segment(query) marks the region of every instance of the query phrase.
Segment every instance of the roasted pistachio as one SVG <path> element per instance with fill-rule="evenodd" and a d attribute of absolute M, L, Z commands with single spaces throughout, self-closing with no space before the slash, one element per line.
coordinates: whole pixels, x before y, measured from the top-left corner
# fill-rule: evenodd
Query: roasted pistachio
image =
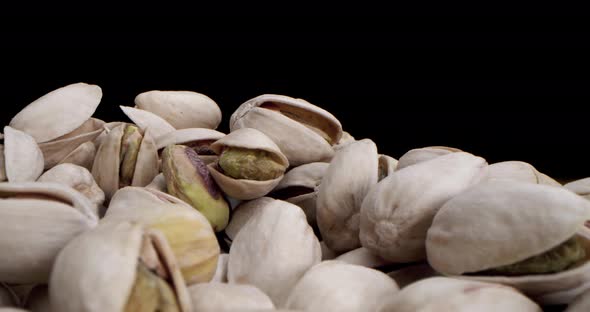
<path fill-rule="evenodd" d="M 260 181 L 275 179 L 281 176 L 285 172 L 286 166 L 273 156 L 273 154 L 263 150 L 256 150 L 234 147 L 229 147 L 224 149 L 219 157 L 218 164 L 225 174 L 235 179 L 244 179 Z"/>

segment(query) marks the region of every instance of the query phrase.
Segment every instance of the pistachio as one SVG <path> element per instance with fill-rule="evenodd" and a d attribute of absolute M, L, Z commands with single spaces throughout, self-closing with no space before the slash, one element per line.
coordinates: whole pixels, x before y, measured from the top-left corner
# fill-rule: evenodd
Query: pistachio
<path fill-rule="evenodd" d="M 225 253 L 221 254 L 220 253 L 217 263 L 217 267 L 215 273 L 215 274 L 211 280 L 211 282 L 226 283 L 228 282 L 227 277 L 227 267 L 229 258 L 229 254 Z"/>
<path fill-rule="evenodd" d="M 520 161 L 505 161 L 492 164 L 489 167 L 487 180 L 510 180 L 526 182 L 538 184 L 543 184 L 557 186 L 561 186 L 561 184 L 548 176 L 540 172 L 530 164 Z"/>
<path fill-rule="evenodd" d="M 223 230 L 227 225 L 229 218 L 229 205 L 213 179 L 206 166 L 193 149 L 180 145 L 169 145 L 162 153 L 162 169 L 166 182 L 168 193 L 179 198 L 188 203 L 203 214 L 209 221 L 216 232 Z"/>
<path fill-rule="evenodd" d="M 585 178 L 573 181 L 572 181 L 562 186 L 567 189 L 587 199 L 590 199 L 590 178 Z"/>
<path fill-rule="evenodd" d="M 27 182 L 34 181 L 40 176 L 43 171 L 43 155 L 37 144 L 31 136 L 24 132 L 6 126 L 4 129 L 4 158 L 5 174 L 9 182 Z"/>
<path fill-rule="evenodd" d="M 275 307 L 270 298 L 259 289 L 251 285 L 228 284 L 216 283 L 200 283 L 192 286 L 188 289 L 195 311 L 203 311 L 207 312 L 222 311 L 233 311 L 274 310 Z"/>
<path fill-rule="evenodd" d="M 136 126 L 130 125 L 126 125 L 121 142 L 120 157 L 121 164 L 120 169 L 120 187 L 130 186 L 132 177 L 134 172 L 140 145 L 141 144 L 142 136 L 139 132 L 139 130 Z"/>
<path fill-rule="evenodd" d="M 136 275 L 132 290 L 125 307 L 124 312 L 156 312 L 160 311 L 165 312 L 175 312 L 180 311 L 174 292 L 168 284 L 159 276 L 148 269 L 144 264 L 140 263 L 137 267 Z"/>
<path fill-rule="evenodd" d="M 397 166 L 396 171 L 406 167 L 444 155 L 457 152 L 461 152 L 461 150 L 456 148 L 441 146 L 432 146 L 428 147 L 420 148 L 410 150 L 400 157 Z"/>
<path fill-rule="evenodd" d="M 216 161 L 217 161 L 218 157 L 210 146 L 211 144 L 225 136 L 225 134 L 215 130 L 204 128 L 189 128 L 185 129 L 179 129 L 161 136 L 157 138 L 156 143 L 158 150 L 161 150 L 171 144 L 182 145 L 187 146 L 195 150 L 199 156 L 207 165 Z"/>
<path fill-rule="evenodd" d="M 169 133 L 175 131 L 175 128 L 166 121 L 160 117 L 148 111 L 143 110 L 131 107 L 120 106 L 121 109 L 144 133 L 149 127 L 152 134 L 156 140 L 161 136 Z"/>
<path fill-rule="evenodd" d="M 249 201 L 244 202 L 238 205 L 232 212 L 232 217 L 229 223 L 225 229 L 226 238 L 226 242 L 230 245 L 244 225 L 245 225 L 255 212 L 262 207 L 267 205 L 274 201 L 271 197 L 262 197 L 257 199 Z"/>
<path fill-rule="evenodd" d="M 244 179 L 261 181 L 275 179 L 281 176 L 285 171 L 286 167 L 273 157 L 271 153 L 261 150 L 252 150 L 243 148 L 229 147 L 223 150 L 218 160 L 219 166 L 225 174 L 235 179 Z"/>
<path fill-rule="evenodd" d="M 90 140 L 80 145 L 70 153 L 63 158 L 58 164 L 71 163 L 85 168 L 92 171 L 92 167 L 96 153 L 96 148 L 94 144 Z"/>

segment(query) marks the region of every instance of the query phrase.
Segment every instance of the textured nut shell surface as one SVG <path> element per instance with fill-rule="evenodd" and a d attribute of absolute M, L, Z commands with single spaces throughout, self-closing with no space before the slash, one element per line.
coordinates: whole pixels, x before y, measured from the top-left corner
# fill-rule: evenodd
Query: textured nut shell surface
<path fill-rule="evenodd" d="M 220 108 L 215 101 L 203 94 L 190 91 L 166 91 L 155 90 L 138 94 L 135 99 L 136 108 L 142 109 L 148 111 L 157 115 L 164 119 L 176 129 L 193 128 L 204 128 L 215 129 L 221 121 L 222 115 Z"/>
<path fill-rule="evenodd" d="M 125 114 L 128 117 L 144 132 L 149 128 L 155 139 L 161 136 L 169 133 L 175 131 L 175 128 L 171 125 L 165 120 L 159 116 L 155 114 L 148 111 L 131 107 L 124 106 L 120 106 L 121 109 Z"/>
<path fill-rule="evenodd" d="M 194 311 L 198 311 L 211 312 L 232 310 L 237 311 L 249 311 L 253 309 L 265 309 L 274 310 L 275 307 L 270 298 L 259 289 L 252 285 L 248 285 L 217 283 L 202 283 L 200 284 L 192 285 L 188 290 L 192 300 Z"/>
<path fill-rule="evenodd" d="M 82 194 L 98 207 L 98 206 L 102 205 L 105 199 L 104 193 L 96 183 L 91 173 L 86 168 L 67 163 L 55 166 L 41 175 L 37 181 L 40 182 L 51 182 L 63 184 L 76 190 Z"/>
<path fill-rule="evenodd" d="M 311 228 L 307 223 L 305 215 L 299 207 L 283 201 L 276 200 L 271 203 L 257 210 L 236 236 L 231 246 L 228 267 L 228 283 L 245 284 L 252 284 L 266 293 L 273 301 L 276 306 L 281 306 L 286 298 L 290 290 L 306 271 L 321 260 L 321 252 L 319 243 Z"/>
<path fill-rule="evenodd" d="M 324 241 L 329 248 L 337 252 L 345 252 L 360 247 L 359 232 L 359 224 L 361 205 L 370 188 L 378 182 L 378 159 L 377 148 L 374 142 L 368 139 L 364 139 L 349 144 L 341 149 L 336 153 L 325 174 L 319 187 L 316 208 L 316 216 L 318 225 Z"/>
<path fill-rule="evenodd" d="M 232 241 L 241 229 L 258 209 L 274 201 L 274 199 L 267 197 L 262 197 L 257 199 L 256 199 L 239 204 L 232 212 L 232 217 L 225 229 L 226 234 Z"/>
<path fill-rule="evenodd" d="M 223 133 L 212 129 L 204 128 L 186 128 L 184 129 L 179 129 L 156 138 L 156 145 L 158 150 L 166 147 L 171 144 L 179 145 L 183 145 L 187 143 L 208 140 L 218 140 L 224 137 L 226 135 Z"/>
<path fill-rule="evenodd" d="M 390 297 L 395 295 L 399 288 L 393 279 L 381 272 L 361 266 L 349 264 L 337 261 L 325 261 L 309 269 L 293 288 L 284 307 L 293 309 L 325 311 L 375 311 Z"/>
<path fill-rule="evenodd" d="M 384 179 L 374 186 L 364 200 L 361 209 L 360 232 L 360 239 L 363 246 L 387 260 L 394 262 L 411 262 L 426 259 L 425 243 L 427 231 L 436 213 L 445 202 L 462 191 L 479 182 L 486 176 L 487 164 L 484 159 L 465 152 L 457 152 L 441 156 L 401 169 Z"/>
<path fill-rule="evenodd" d="M 68 85 L 50 92 L 39 98 L 28 105 L 10 120 L 10 126 L 25 132 L 32 136 L 36 142 L 42 143 L 57 138 L 70 132 L 77 128 L 90 118 L 94 113 L 102 97 L 102 91 L 100 87 L 96 85 L 91 85 L 84 83 L 77 83 Z M 63 116 L 67 113 L 67 117 Z"/>
<path fill-rule="evenodd" d="M 9 182 L 23 182 L 34 181 L 40 176 L 43 171 L 44 164 L 43 155 L 33 137 L 26 133 L 7 126 L 4 129 L 4 147 L 5 169 L 7 178 Z"/>
<path fill-rule="evenodd" d="M 574 235 L 590 217 L 590 202 L 564 188 L 511 181 L 498 181 L 479 184 L 452 199 L 446 203 L 436 216 L 428 233 L 426 245 L 429 262 L 433 268 L 442 273 L 456 275 L 468 272 L 476 272 L 517 262 L 551 249 Z"/>
<path fill-rule="evenodd" d="M 399 170 L 406 167 L 425 161 L 430 160 L 439 156 L 445 155 L 456 152 L 461 152 L 461 150 L 456 148 L 440 146 L 432 146 L 428 147 L 413 149 L 407 152 L 398 159 L 396 170 Z"/>
<path fill-rule="evenodd" d="M 375 268 L 386 265 L 391 264 L 391 262 L 383 259 L 363 246 L 340 255 L 334 259 L 346 263 L 351 264 L 358 265 L 370 268 Z"/>

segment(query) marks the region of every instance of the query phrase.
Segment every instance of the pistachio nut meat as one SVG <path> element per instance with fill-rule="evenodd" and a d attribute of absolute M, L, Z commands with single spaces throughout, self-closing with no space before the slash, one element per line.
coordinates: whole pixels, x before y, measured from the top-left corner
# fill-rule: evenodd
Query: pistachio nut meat
<path fill-rule="evenodd" d="M 152 91 L 144 92 L 136 96 L 135 101 L 135 107 L 152 113 L 159 116 L 165 120 L 176 129 L 193 128 L 201 128 L 216 129 L 220 123 L 222 115 L 219 107 L 215 101 L 203 94 L 190 91 L 166 91 L 154 90 Z"/>
<path fill-rule="evenodd" d="M 229 253 L 228 270 L 228 280 L 230 284 L 252 284 L 267 294 L 276 306 L 281 307 L 284 303 L 291 289 L 309 268 L 320 262 L 321 258 L 320 244 L 312 229 L 307 223 L 305 214 L 299 207 L 284 201 L 276 200 L 258 209 L 242 228 L 234 239 Z"/>
<path fill-rule="evenodd" d="M 75 237 L 96 226 L 98 219 L 95 206 L 83 195 L 71 188 L 55 183 L 29 182 L 20 183 L 0 183 L 0 251 L 0 281 L 17 284 L 36 283 L 46 283 L 57 255 L 64 246 Z"/>
<path fill-rule="evenodd" d="M 40 176 L 43 171 L 43 155 L 37 144 L 31 136 L 22 131 L 6 126 L 4 129 L 4 145 L 0 144 L 0 151 L 2 155 L 0 159 L 4 161 L 0 164 L 0 181 L 8 180 L 10 182 L 30 182 L 34 181 Z"/>
<path fill-rule="evenodd" d="M 62 184 L 70 187 L 78 191 L 90 200 L 96 207 L 100 207 L 104 203 L 105 197 L 104 193 L 96 183 L 91 173 L 86 168 L 69 163 L 65 163 L 53 167 L 45 172 L 36 180 L 39 182 L 50 182 Z"/>
<path fill-rule="evenodd" d="M 49 283 L 49 296 L 52 310 L 64 312 L 89 312 L 110 311 L 114 312 L 149 311 L 191 312 L 192 307 L 186 286 L 168 242 L 162 233 L 156 230 L 148 230 L 140 225 L 127 222 L 105 223 L 75 238 L 62 250 L 56 260 Z"/>
<path fill-rule="evenodd" d="M 252 285 L 240 284 L 214 283 L 203 283 L 194 285 L 187 289 L 192 300 L 194 311 L 212 312 L 219 311 L 240 311 L 263 310 L 274 310 L 275 306 L 271 300 L 266 294 L 256 287 Z"/>
<path fill-rule="evenodd" d="M 180 201 L 171 202 L 169 197 L 157 191 L 138 187 L 125 187 L 116 192 L 101 223 L 120 222 L 125 221 L 139 223 L 150 229 L 155 229 L 159 231 L 165 236 L 176 259 L 177 265 L 185 280 L 188 285 L 210 281 L 216 273 L 218 257 L 220 253 L 220 247 L 212 227 L 207 219 L 199 212 L 187 204 Z"/>
<path fill-rule="evenodd" d="M 487 163 L 484 159 L 465 152 L 455 152 L 426 161 L 398 170 L 372 187 L 370 191 L 364 199 L 360 213 L 360 240 L 362 245 L 381 257 L 392 262 L 412 262 L 426 259 L 425 241 L 427 232 L 434 217 L 437 212 L 445 202 L 470 187 L 485 179 L 487 171 Z"/>
<path fill-rule="evenodd" d="M 418 148 L 410 150 L 403 155 L 399 158 L 396 170 L 399 170 L 406 167 L 444 155 L 457 152 L 461 152 L 461 150 L 456 148 L 443 146 L 430 146 L 428 147 Z"/>
<path fill-rule="evenodd" d="M 192 148 L 207 165 L 215 161 L 219 158 L 214 151 L 210 148 L 211 144 L 225 136 L 225 134 L 215 130 L 204 128 L 187 128 L 185 129 L 179 129 L 157 138 L 156 143 L 157 149 L 160 151 L 167 146 L 172 144 L 179 145 L 183 145 Z"/>
<path fill-rule="evenodd" d="M 543 184 L 557 186 L 561 186 L 561 184 L 545 174 L 540 172 L 530 164 L 522 161 L 504 161 L 488 165 L 488 180 L 501 180 L 505 179 L 539 184 Z"/>
<path fill-rule="evenodd" d="M 327 111 L 302 99 L 297 99 L 282 95 L 264 94 L 249 100 L 239 106 L 230 118 L 230 132 L 243 128 L 254 128 L 262 132 L 278 145 L 292 166 L 297 166 L 308 163 L 322 161 L 329 161 L 334 153 L 332 146 L 338 143 L 342 136 L 342 127 L 337 118 Z"/>
<path fill-rule="evenodd" d="M 107 203 L 118 189 L 127 186 L 144 186 L 150 183 L 158 173 L 158 156 L 155 144 L 149 131 L 143 133 L 136 125 L 123 123 L 110 130 L 97 150 L 92 169 L 92 173 L 97 183 L 105 193 Z"/>
<path fill-rule="evenodd" d="M 477 185 L 448 201 L 435 217 L 427 235 L 426 246 L 429 264 L 438 272 L 463 278 L 505 284 L 515 287 L 539 302 L 549 304 L 566 304 L 590 286 L 587 282 L 590 271 L 588 259 L 590 255 L 590 230 L 583 225 L 590 217 L 590 202 L 565 188 L 514 181 L 492 181 Z"/>
<path fill-rule="evenodd" d="M 229 204 L 205 164 L 198 155 L 192 148 L 181 145 L 168 145 L 162 153 L 162 170 L 166 183 L 168 193 L 173 196 L 177 197 L 189 204 L 204 215 L 209 221 L 216 232 L 222 231 L 226 227 L 229 220 L 230 209 Z"/>
<path fill-rule="evenodd" d="M 332 260 L 319 263 L 308 270 L 292 289 L 289 295 L 284 307 L 292 309 L 319 311 L 375 311 L 391 297 L 395 295 L 399 289 L 395 281 L 382 272 L 365 267 Z"/>
<path fill-rule="evenodd" d="M 277 145 L 265 134 L 255 129 L 249 128 L 241 128 L 225 136 L 212 144 L 211 149 L 220 156 L 216 163 L 212 163 L 207 166 L 212 176 L 223 191 L 231 197 L 242 200 L 248 200 L 261 197 L 269 193 L 282 179 L 289 163 Z"/>

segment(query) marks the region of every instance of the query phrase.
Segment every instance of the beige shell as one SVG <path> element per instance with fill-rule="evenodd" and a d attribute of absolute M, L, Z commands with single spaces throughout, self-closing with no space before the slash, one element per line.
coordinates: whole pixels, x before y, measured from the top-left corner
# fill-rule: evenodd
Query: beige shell
<path fill-rule="evenodd" d="M 94 160 L 96 153 L 96 147 L 92 141 L 88 141 L 80 145 L 74 150 L 61 160 L 58 164 L 71 163 L 85 168 L 91 171 Z"/>
<path fill-rule="evenodd" d="M 231 243 L 235 238 L 241 229 L 258 209 L 269 204 L 275 200 L 269 197 L 262 197 L 257 199 L 241 203 L 232 211 L 232 216 L 229 222 L 224 231 L 226 236 L 228 240 L 228 244 L 231 245 Z"/>
<path fill-rule="evenodd" d="M 259 289 L 252 285 L 227 284 L 221 283 L 202 283 L 200 284 L 192 285 L 188 290 L 192 300 L 194 311 L 205 312 L 232 311 L 241 311 L 262 310 L 267 309 L 273 311 L 275 307 L 270 298 Z"/>
<path fill-rule="evenodd" d="M 0 280 L 9 283 L 42 283 L 47 282 L 54 260 L 60 250 L 72 239 L 81 233 L 94 227 L 98 222 L 94 205 L 83 195 L 68 187 L 56 183 L 24 182 L 22 183 L 0 183 L 0 258 Z"/>
<path fill-rule="evenodd" d="M 318 188 L 328 168 L 329 163 L 319 162 L 315 162 L 296 167 L 287 172 L 279 183 L 268 196 L 278 199 L 284 200 L 299 206 L 305 212 L 309 224 L 313 227 L 317 226 L 316 217 L 316 207 Z"/>
<path fill-rule="evenodd" d="M 167 187 L 165 178 L 163 174 L 164 173 L 158 173 L 160 174 L 156 175 L 150 184 L 149 184 L 145 187 L 157 190 L 163 192 L 167 192 Z"/>
<path fill-rule="evenodd" d="M 182 238 L 168 237 L 179 267 L 188 285 L 201 282 L 207 282 L 211 280 L 216 270 L 220 248 L 210 223 L 201 213 L 187 204 L 170 202 L 168 197 L 164 198 L 156 191 L 138 187 L 125 187 L 116 192 L 101 223 L 120 222 L 124 221 L 140 223 L 150 228 L 160 229 L 167 227 L 175 227 L 177 232 L 161 230 L 164 235 L 172 235 L 176 233 L 191 234 Z M 181 231 L 177 227 L 181 225 L 188 226 L 195 230 L 189 231 Z"/>
<path fill-rule="evenodd" d="M 342 134 L 342 127 L 339 121 L 329 112 L 304 100 L 281 95 L 265 94 L 249 100 L 238 107 L 231 117 L 229 125 L 231 132 L 243 128 L 255 128 L 261 131 L 273 140 L 288 159 L 291 166 L 297 166 L 308 163 L 322 161 L 329 161 L 332 157 L 334 152 L 332 146 L 341 140 Z"/>
<path fill-rule="evenodd" d="M 124 122 L 116 121 L 114 122 L 109 122 L 104 124 L 102 128 L 104 128 L 103 129 L 99 135 L 93 140 L 93 144 L 94 143 L 96 148 L 100 147 L 100 146 L 110 132 L 110 131 L 119 126 L 123 124 L 127 124 Z"/>
<path fill-rule="evenodd" d="M 135 100 L 136 108 L 148 111 L 161 117 L 177 129 L 192 128 L 203 128 L 216 129 L 221 122 L 222 114 L 220 109 L 215 101 L 203 94 L 190 91 L 163 91 L 155 90 L 142 93 L 136 96 Z"/>
<path fill-rule="evenodd" d="M 398 160 L 390 156 L 382 154 L 379 154 L 378 160 L 379 168 L 379 180 L 380 180 L 385 177 L 391 175 L 397 169 L 398 161 Z"/>
<path fill-rule="evenodd" d="M 326 172 L 318 189 L 316 212 L 317 223 L 323 239 L 327 246 L 332 250 L 339 253 L 344 252 L 360 247 L 359 232 L 359 224 L 361 205 L 370 188 L 378 182 L 378 159 L 377 148 L 374 142 L 368 139 L 364 139 L 350 144 L 337 151 Z"/>
<path fill-rule="evenodd" d="M 572 303 L 568 305 L 567 309 L 563 312 L 585 312 L 590 311 L 590 290 L 588 290 L 577 297 Z"/>
<path fill-rule="evenodd" d="M 122 140 L 125 124 L 121 124 L 110 130 L 107 136 L 97 150 L 92 169 L 92 173 L 97 183 L 104 192 L 107 202 L 119 188 L 119 179 L 121 139 Z M 139 151 L 131 184 L 133 186 L 145 186 L 149 184 L 158 173 L 158 157 L 156 147 L 149 130 L 143 134 Z"/>
<path fill-rule="evenodd" d="M 528 163 L 520 161 L 505 161 L 492 164 L 489 167 L 487 180 L 502 180 L 506 179 L 510 180 L 526 182 L 538 184 L 544 184 L 548 185 L 561 186 L 561 184 L 548 176 L 536 170 L 533 166 Z"/>
<path fill-rule="evenodd" d="M 394 296 L 399 289 L 395 281 L 382 272 L 361 266 L 349 264 L 338 261 L 325 261 L 314 266 L 299 280 L 290 293 L 285 305 L 286 308 L 294 309 L 336 312 L 376 311 L 388 298 Z"/>
<path fill-rule="evenodd" d="M 34 181 L 40 176 L 43 171 L 43 155 L 37 144 L 33 138 L 25 132 L 14 129 L 8 126 L 4 127 L 4 157 L 6 176 L 9 182 L 27 182 Z"/>
<path fill-rule="evenodd" d="M 149 128 L 153 136 L 156 140 L 161 136 L 169 133 L 175 131 L 175 128 L 171 125 L 165 120 L 159 116 L 155 114 L 148 111 L 131 107 L 120 106 L 121 109 L 125 114 L 128 117 L 144 132 Z"/>
<path fill-rule="evenodd" d="M 64 135 L 47 142 L 41 143 L 40 142 L 39 147 L 43 153 L 44 157 L 44 168 L 48 169 L 52 167 L 68 158 L 79 147 L 83 144 L 92 141 L 97 138 L 104 129 L 104 121 L 94 118 L 90 118 L 83 123 L 77 128 L 70 132 Z"/>
<path fill-rule="evenodd" d="M 219 255 L 217 263 L 217 268 L 213 277 L 210 282 L 226 283 L 228 282 L 227 277 L 227 267 L 229 258 L 229 254 L 225 253 L 223 253 Z"/>
<path fill-rule="evenodd" d="M 230 252 L 228 267 L 228 282 L 236 284 L 252 284 L 266 293 L 277 307 L 282 305 L 290 290 L 306 271 L 321 260 L 321 252 L 320 245 L 311 227 L 307 224 L 305 215 L 299 207 L 283 201 L 276 200 L 258 209 L 234 239 Z"/>
<path fill-rule="evenodd" d="M 9 125 L 14 128 L 25 132 L 32 136 L 36 142 L 40 143 L 49 141 L 71 132 L 77 128 L 90 118 L 94 113 L 102 97 L 102 91 L 99 86 L 82 83 L 76 83 L 57 89 L 46 94 L 28 105 L 12 118 Z"/>
<path fill-rule="evenodd" d="M 461 152 L 461 150 L 456 148 L 441 146 L 428 146 L 430 147 L 419 148 L 410 150 L 400 157 L 397 166 L 396 171 L 406 167 L 444 155 L 457 152 Z"/>
<path fill-rule="evenodd" d="M 437 311 L 445 312 L 464 311 L 507 311 L 538 312 L 542 311 L 538 305 L 512 288 L 496 284 L 461 280 L 442 277 L 434 277 L 425 279 L 409 285 L 393 296 L 377 311 L 382 312 L 414 312 Z"/>
<path fill-rule="evenodd" d="M 243 128 L 230 133 L 209 146 L 216 154 L 220 155 L 225 147 L 237 147 L 249 149 L 254 149 L 266 151 L 274 155 L 285 167 L 289 167 L 289 162 L 275 143 L 263 133 L 255 129 L 249 128 Z M 283 175 L 275 179 L 260 181 L 241 179 L 235 179 L 220 172 L 216 163 L 212 163 L 207 166 L 212 176 L 223 192 L 232 197 L 243 200 L 249 200 L 261 197 L 270 192 L 280 181 L 283 177 Z"/>
<path fill-rule="evenodd" d="M 340 255 L 334 259 L 346 263 L 351 264 L 358 265 L 370 268 L 376 268 L 391 264 L 391 261 L 383 259 L 366 248 L 361 247 Z"/>
<path fill-rule="evenodd" d="M 187 128 L 185 129 L 179 129 L 157 138 L 156 143 L 157 149 L 160 150 L 171 144 L 182 145 L 190 145 L 197 142 L 209 141 L 212 142 L 216 141 L 224 137 L 224 133 L 215 130 L 204 128 Z M 214 162 L 218 159 L 218 155 L 199 155 L 199 158 L 205 162 L 206 165 Z"/>
<path fill-rule="evenodd" d="M 142 246 L 147 244 L 154 247 L 158 255 L 171 277 L 171 284 L 177 295 L 181 312 L 189 312 L 193 310 L 184 281 L 173 256 L 167 241 L 160 232 L 143 229 L 140 225 L 123 222 L 121 223 L 105 223 L 75 238 L 60 253 L 55 263 L 49 284 L 49 292 L 52 310 L 63 312 L 101 312 L 106 311 L 123 312 L 133 285 Z"/>
<path fill-rule="evenodd" d="M 465 152 L 457 152 L 442 156 L 410 166 L 397 171 L 374 186 L 364 200 L 361 208 L 360 233 L 360 240 L 363 246 L 387 260 L 394 262 L 411 262 L 426 259 L 425 243 L 427 231 L 436 213 L 446 201 L 473 185 L 478 183 L 484 179 L 487 171 L 487 164 L 484 159 Z"/>
<path fill-rule="evenodd" d="M 570 182 L 564 185 L 563 186 L 567 189 L 587 199 L 590 199 L 590 178 L 583 178 L 585 179 L 581 179 Z"/>
<path fill-rule="evenodd" d="M 60 164 L 47 171 L 39 177 L 38 182 L 52 182 L 62 184 L 72 188 L 78 191 L 88 198 L 93 203 L 98 207 L 102 205 L 105 199 L 104 192 L 99 188 L 90 172 L 85 168 L 72 164 Z"/>
<path fill-rule="evenodd" d="M 0 282 L 0 307 L 4 307 L 17 306 L 19 305 L 19 299 L 17 295 L 13 292 L 11 288 L 4 284 Z"/>
<path fill-rule="evenodd" d="M 50 306 L 48 287 L 47 285 L 38 285 L 34 287 L 30 293 L 24 306 L 32 312 L 52 312 L 51 305 Z"/>
<path fill-rule="evenodd" d="M 356 141 L 354 137 L 347 132 L 346 131 L 342 131 L 342 135 L 338 143 L 334 145 L 333 146 L 334 151 L 336 151 L 340 149 L 348 144 Z"/>
<path fill-rule="evenodd" d="M 421 264 L 410 265 L 400 269 L 389 272 L 387 275 L 394 279 L 401 289 L 417 281 L 432 277 L 441 276 L 435 270 L 426 263 L 419 263 Z"/>

